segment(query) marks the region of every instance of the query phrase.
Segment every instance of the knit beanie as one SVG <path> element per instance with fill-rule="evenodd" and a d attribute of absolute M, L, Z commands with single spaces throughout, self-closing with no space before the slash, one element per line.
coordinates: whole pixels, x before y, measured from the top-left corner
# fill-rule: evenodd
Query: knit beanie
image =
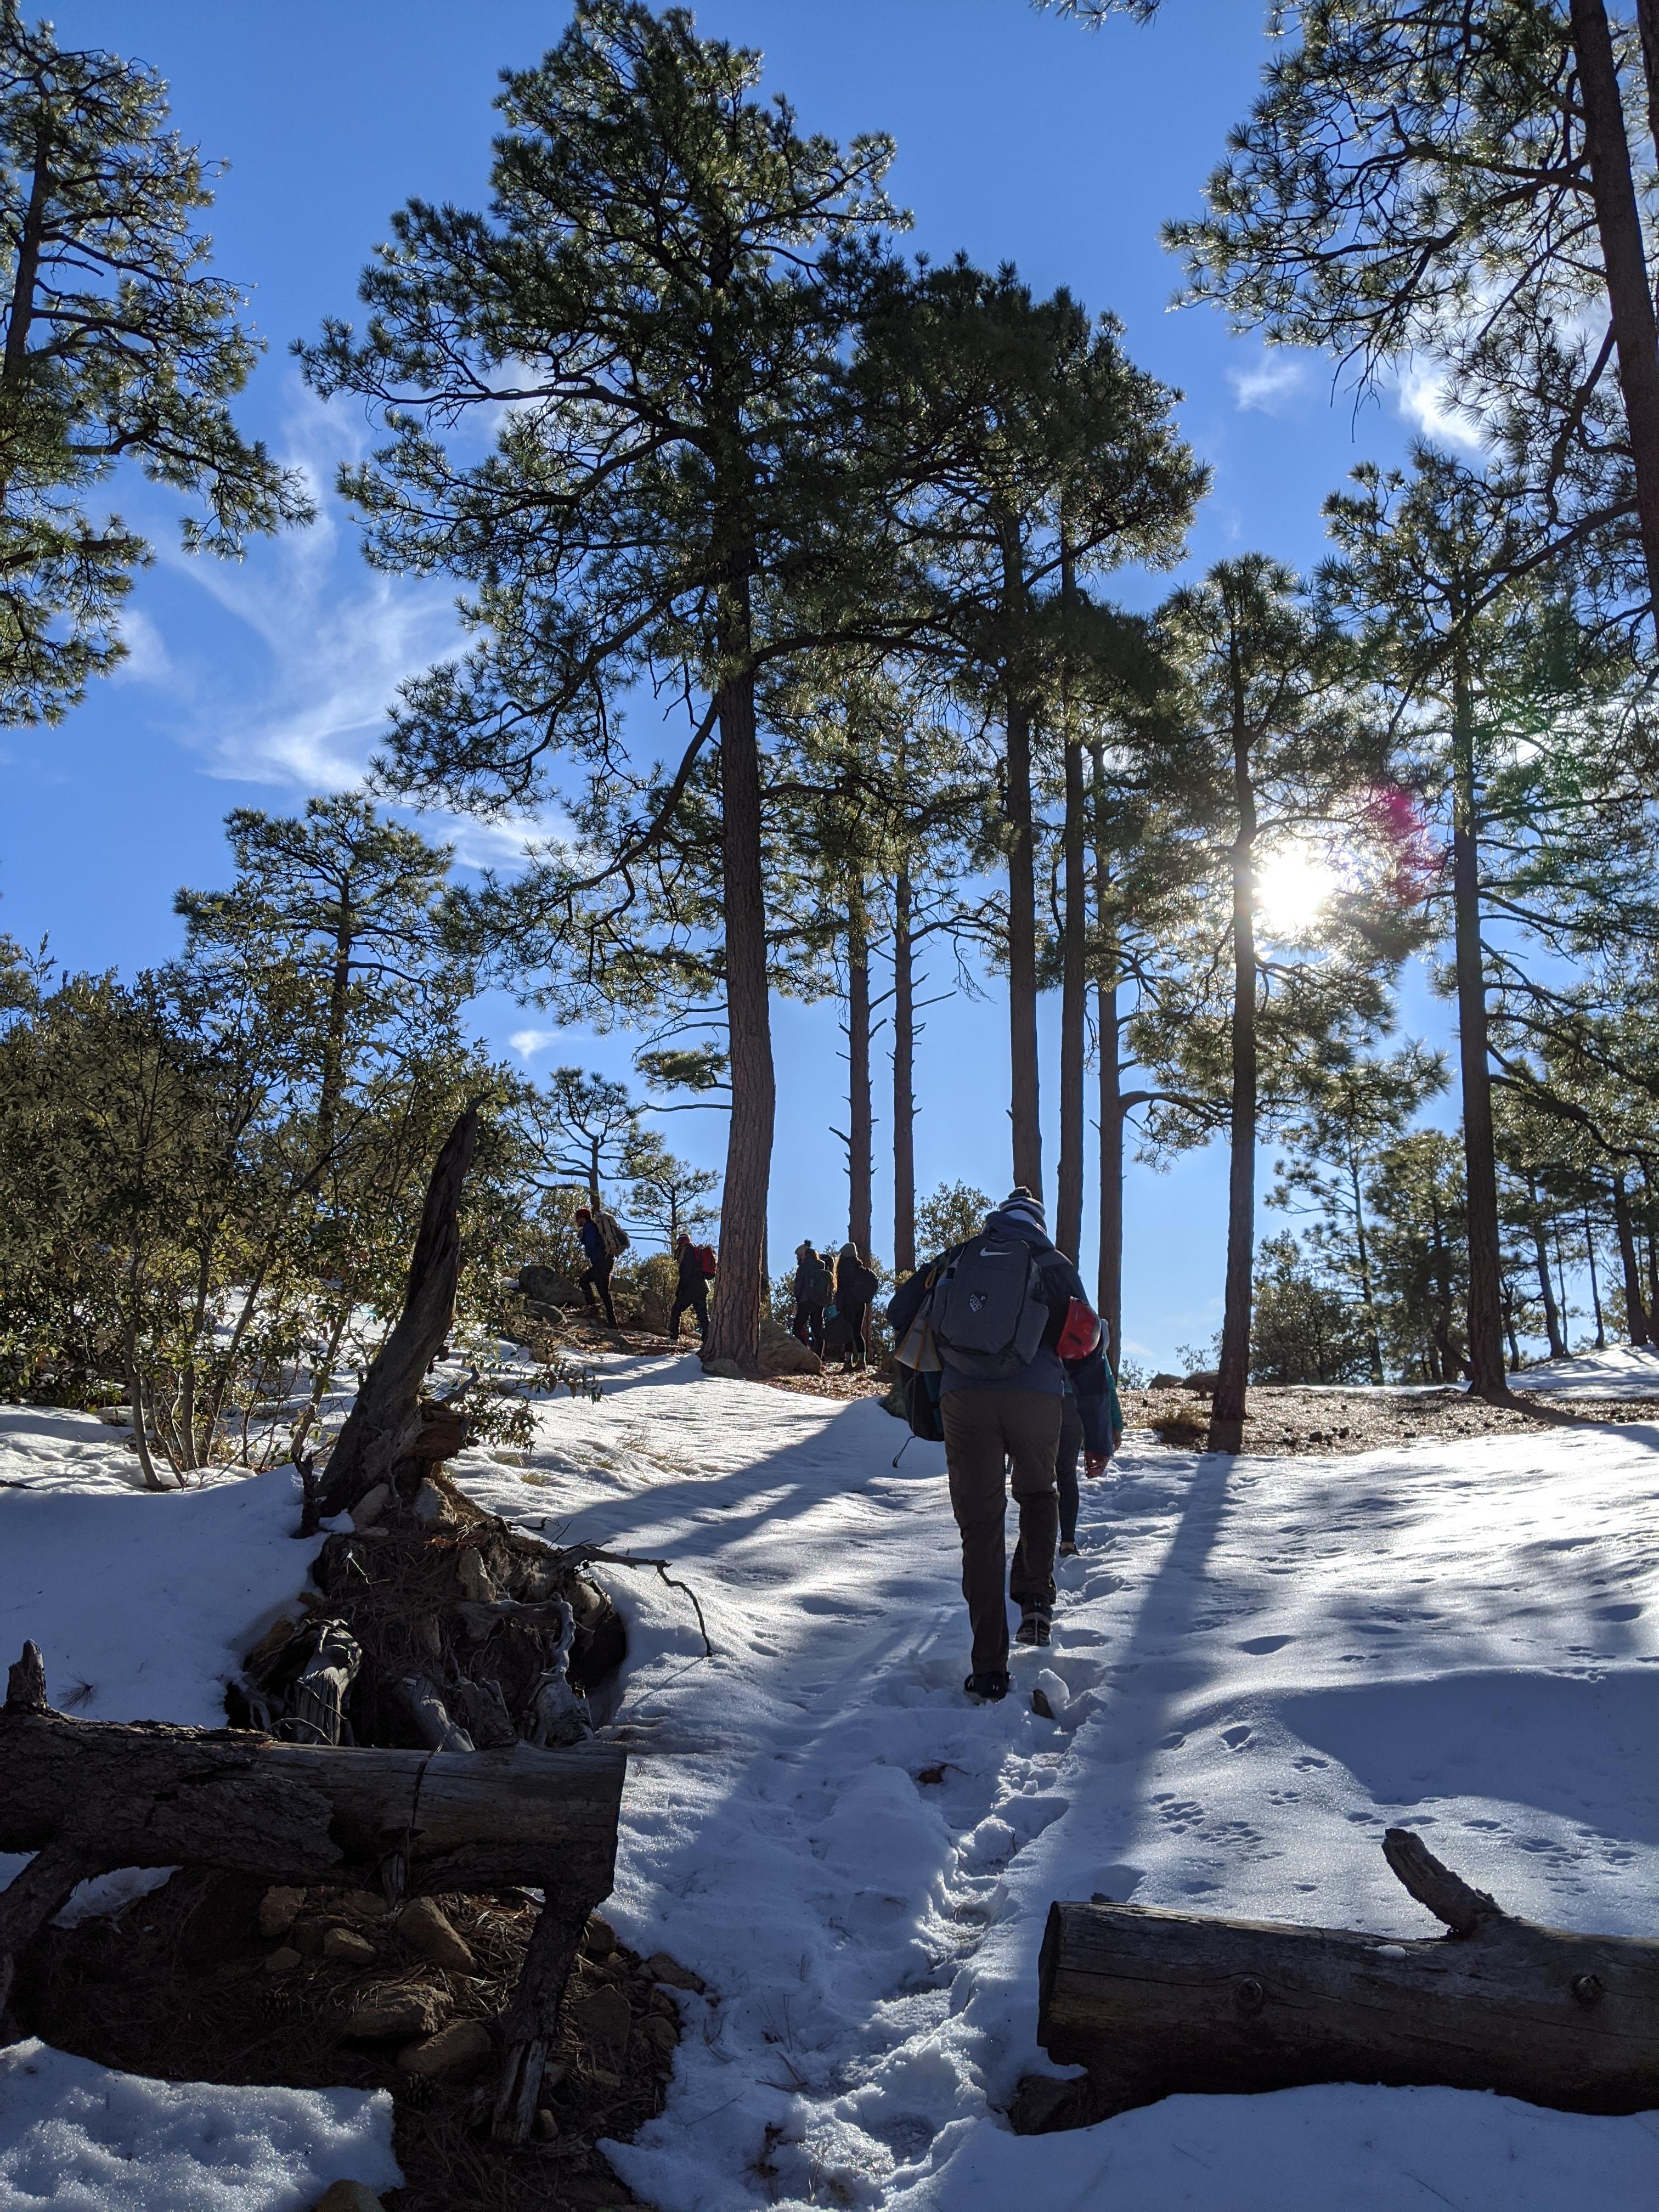
<path fill-rule="evenodd" d="M 996 1211 L 1025 1220 L 1047 1236 L 1046 1217 L 1042 1201 L 1024 1186 L 1016 1186 Z"/>

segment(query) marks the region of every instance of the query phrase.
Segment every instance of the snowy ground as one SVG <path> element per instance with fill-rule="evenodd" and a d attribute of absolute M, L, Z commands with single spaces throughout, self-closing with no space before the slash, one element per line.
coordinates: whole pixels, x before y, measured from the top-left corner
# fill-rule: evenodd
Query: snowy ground
<path fill-rule="evenodd" d="M 616 1361 L 603 1402 L 547 1406 L 527 1467 L 470 1455 L 456 1470 L 481 1503 L 545 1533 L 672 1559 L 701 1596 L 718 1653 L 707 1661 L 686 1600 L 648 1574 L 601 1571 L 629 1618 L 633 1647 L 618 1732 L 634 1753 L 613 1919 L 628 1941 L 695 1966 L 720 2001 L 690 1998 L 668 2109 L 615 2163 L 662 2212 L 835 2203 L 908 2212 L 1004 2212 L 1013 2203 L 1291 2212 L 1452 2204 L 1463 2212 L 1645 2212 L 1659 2184 L 1659 2115 L 1596 2120 L 1456 2092 L 1322 2087 L 1256 2099 L 1178 2099 L 1072 2135 L 1015 2140 L 999 2114 L 1021 2073 L 1048 2064 L 1036 2045 L 1036 1953 L 1050 1899 L 1091 1895 L 1422 1935 L 1433 1926 L 1386 1872 L 1381 1831 L 1404 1819 L 1467 1876 L 1521 1911 L 1556 1924 L 1650 1933 L 1659 1842 L 1655 1536 L 1659 1514 L 1659 1427 L 1543 1431 L 1333 1460 L 1193 1457 L 1132 1436 L 1115 1480 L 1085 1488 L 1081 1559 L 1067 1564 L 1053 1650 L 1016 1659 L 1016 1693 L 1000 1709 L 965 1705 L 966 1634 L 939 1449 L 914 1443 L 879 1409 L 701 1377 L 692 1358 Z M 105 1558 L 133 1650 L 178 1636 L 176 1666 L 82 1709 L 206 1719 L 217 1673 L 309 1563 L 284 1534 L 279 1476 L 178 1498 L 137 1498 L 79 1455 L 96 1445 L 68 1416 L 61 1462 L 40 1443 L 30 1473 L 0 1430 L 0 1474 L 78 1492 L 52 1504 L 0 1489 L 0 1630 L 46 1643 L 51 1680 L 102 1680 L 115 1607 L 68 1590 L 50 1548 L 21 1574 L 5 1534 L 31 1511 L 76 1513 L 79 1554 Z M 72 2203 L 104 2212 L 305 2204 L 304 2193 L 134 2191 L 130 2164 L 115 2194 L 91 2178 Z M 0 2183 L 19 2131 L 46 2124 L 0 2089 Z M 309 2119 L 315 2142 L 375 2121 L 335 2102 Z M 1040 1669 L 1059 1722 L 1029 1709 Z"/>
<path fill-rule="evenodd" d="M 1617 1346 L 1544 1363 L 1512 1376 L 1510 1387 L 1518 1391 L 1590 1397 L 1642 1397 L 1659 1395 L 1659 1350 L 1650 1346 Z"/>

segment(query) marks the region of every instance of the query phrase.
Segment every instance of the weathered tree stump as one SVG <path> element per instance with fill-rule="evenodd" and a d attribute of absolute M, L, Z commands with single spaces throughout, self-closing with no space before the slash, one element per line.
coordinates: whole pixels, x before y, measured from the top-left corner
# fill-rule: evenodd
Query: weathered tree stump
<path fill-rule="evenodd" d="M 0 1850 L 36 1854 L 0 1899 L 0 2010 L 3 2014 L 19 1955 L 83 1880 L 119 1867 L 201 1866 L 253 1874 L 273 1883 L 380 1887 L 387 1897 L 540 1889 L 546 1901 L 504 2029 L 503 2129 L 528 2127 L 574 1949 L 589 1914 L 611 1892 L 626 1753 L 592 1740 L 556 1751 L 527 1746 L 465 1754 L 286 1744 L 243 1730 L 202 1731 L 151 1723 L 120 1724 L 73 1720 L 47 1705 L 41 1654 L 31 1643 L 14 1668 L 0 1722 Z"/>
<path fill-rule="evenodd" d="M 1339 1930 L 1202 1917 L 1125 1905 L 1058 1903 L 1052 1906 L 1041 1955 L 1039 2039 L 1054 2060 L 1087 2067 L 1087 2084 L 1028 2084 L 1021 2103 L 1030 2131 L 1089 2122 L 1177 2092 L 1255 2092 L 1319 2082 L 1353 2081 L 1492 2090 L 1553 2108 L 1601 2113 L 1632 2112 L 1659 2106 L 1659 1942 L 1549 1929 L 1514 1917 L 1443 1866 L 1413 1833 L 1389 1829 L 1382 1848 L 1402 1884 L 1447 1926 L 1444 1936 L 1408 1941 Z"/>
<path fill-rule="evenodd" d="M 459 1118 L 440 1152 L 429 1182 L 410 1265 L 403 1311 L 368 1370 L 331 1455 L 321 1489 L 321 1512 L 328 1517 L 349 1510 L 373 1486 L 423 1461 L 441 1460 L 460 1449 L 465 1433 L 454 1415 L 449 1417 L 455 1433 L 422 1437 L 424 1423 L 441 1420 L 446 1409 L 422 1406 L 420 1395 L 425 1377 L 453 1326 L 462 1255 L 459 1222 L 459 1199 L 476 1149 L 479 1109 L 475 1103 Z"/>

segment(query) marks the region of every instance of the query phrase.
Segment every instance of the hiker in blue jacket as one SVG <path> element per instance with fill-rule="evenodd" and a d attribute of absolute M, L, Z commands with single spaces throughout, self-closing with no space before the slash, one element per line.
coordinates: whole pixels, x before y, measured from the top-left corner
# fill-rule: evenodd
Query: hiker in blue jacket
<path fill-rule="evenodd" d="M 908 1279 L 887 1309 L 896 1341 L 902 1340 L 926 1300 L 941 1364 L 939 1404 L 952 1507 L 963 1542 L 963 1589 L 973 1630 L 972 1668 L 963 1687 L 975 1699 L 996 1700 L 1006 1694 L 1009 1681 L 1006 1592 L 1022 1609 L 1018 1641 L 1038 1647 L 1048 1643 L 1055 1593 L 1053 1572 L 1059 1528 L 1056 1463 L 1068 1379 L 1081 1423 L 1085 1473 L 1103 1473 L 1112 1448 L 1109 1382 L 1100 1347 L 1099 1328 L 1074 1266 L 1049 1241 L 1042 1202 L 1021 1186 L 987 1218 L 984 1230 Z M 1021 1528 L 1011 1572 L 1007 1568 L 1005 1522 L 1009 1469 Z"/>
<path fill-rule="evenodd" d="M 595 1291 L 610 1325 L 614 1328 L 617 1325 L 610 1281 L 616 1260 L 590 1207 L 578 1206 L 574 1212 L 574 1222 L 588 1266 L 580 1279 L 585 1307 L 595 1305 Z"/>

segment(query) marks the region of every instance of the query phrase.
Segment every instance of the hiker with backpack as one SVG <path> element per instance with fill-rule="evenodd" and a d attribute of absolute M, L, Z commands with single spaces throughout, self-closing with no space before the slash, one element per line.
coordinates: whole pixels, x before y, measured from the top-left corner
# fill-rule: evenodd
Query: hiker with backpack
<path fill-rule="evenodd" d="M 795 1307 L 791 1332 L 822 1358 L 824 1351 L 825 1310 L 834 1295 L 834 1275 L 830 1260 L 817 1253 L 808 1239 L 796 1248 L 797 1266 L 793 1283 Z"/>
<path fill-rule="evenodd" d="M 842 1371 L 848 1372 L 869 1364 L 866 1325 L 870 1306 L 879 1290 L 879 1279 L 863 1261 L 855 1245 L 850 1242 L 842 1246 L 836 1265 L 834 1282 L 835 1315 L 842 1326 L 836 1335 L 842 1348 Z"/>
<path fill-rule="evenodd" d="M 585 1206 L 575 1209 L 574 1218 L 588 1267 L 580 1279 L 585 1308 L 600 1304 L 611 1328 L 617 1325 L 611 1290 L 611 1275 L 617 1257 L 628 1249 L 629 1239 L 613 1218 L 601 1209 L 597 1212 Z"/>
<path fill-rule="evenodd" d="M 915 1352 L 912 1388 L 926 1381 L 920 1362 L 933 1362 L 938 1387 L 910 1398 L 913 1421 L 935 1415 L 945 1446 L 952 1510 L 963 1539 L 963 1587 L 972 1628 L 972 1662 L 963 1689 L 978 1702 L 1001 1699 L 1009 1686 L 1007 1596 L 1021 1607 L 1020 1643 L 1039 1647 L 1048 1643 L 1055 1593 L 1053 1571 L 1059 1532 L 1056 1462 L 1068 1379 L 1081 1425 L 1085 1472 L 1103 1473 L 1112 1446 L 1109 1383 L 1100 1347 L 1100 1330 L 1075 1267 L 1049 1241 L 1042 1202 L 1021 1186 L 988 1216 L 984 1230 L 908 1277 L 887 1308 L 901 1355 Z M 1011 1572 L 1007 1567 L 1005 1523 L 1009 1471 L 1021 1528 Z"/>
<path fill-rule="evenodd" d="M 716 1269 L 714 1250 L 707 1245 L 695 1245 L 683 1231 L 676 1239 L 673 1251 L 678 1266 L 676 1294 L 671 1310 L 668 1334 L 671 1341 L 678 1341 L 680 1317 L 689 1309 L 696 1314 L 700 1340 L 708 1334 L 708 1285 Z"/>

